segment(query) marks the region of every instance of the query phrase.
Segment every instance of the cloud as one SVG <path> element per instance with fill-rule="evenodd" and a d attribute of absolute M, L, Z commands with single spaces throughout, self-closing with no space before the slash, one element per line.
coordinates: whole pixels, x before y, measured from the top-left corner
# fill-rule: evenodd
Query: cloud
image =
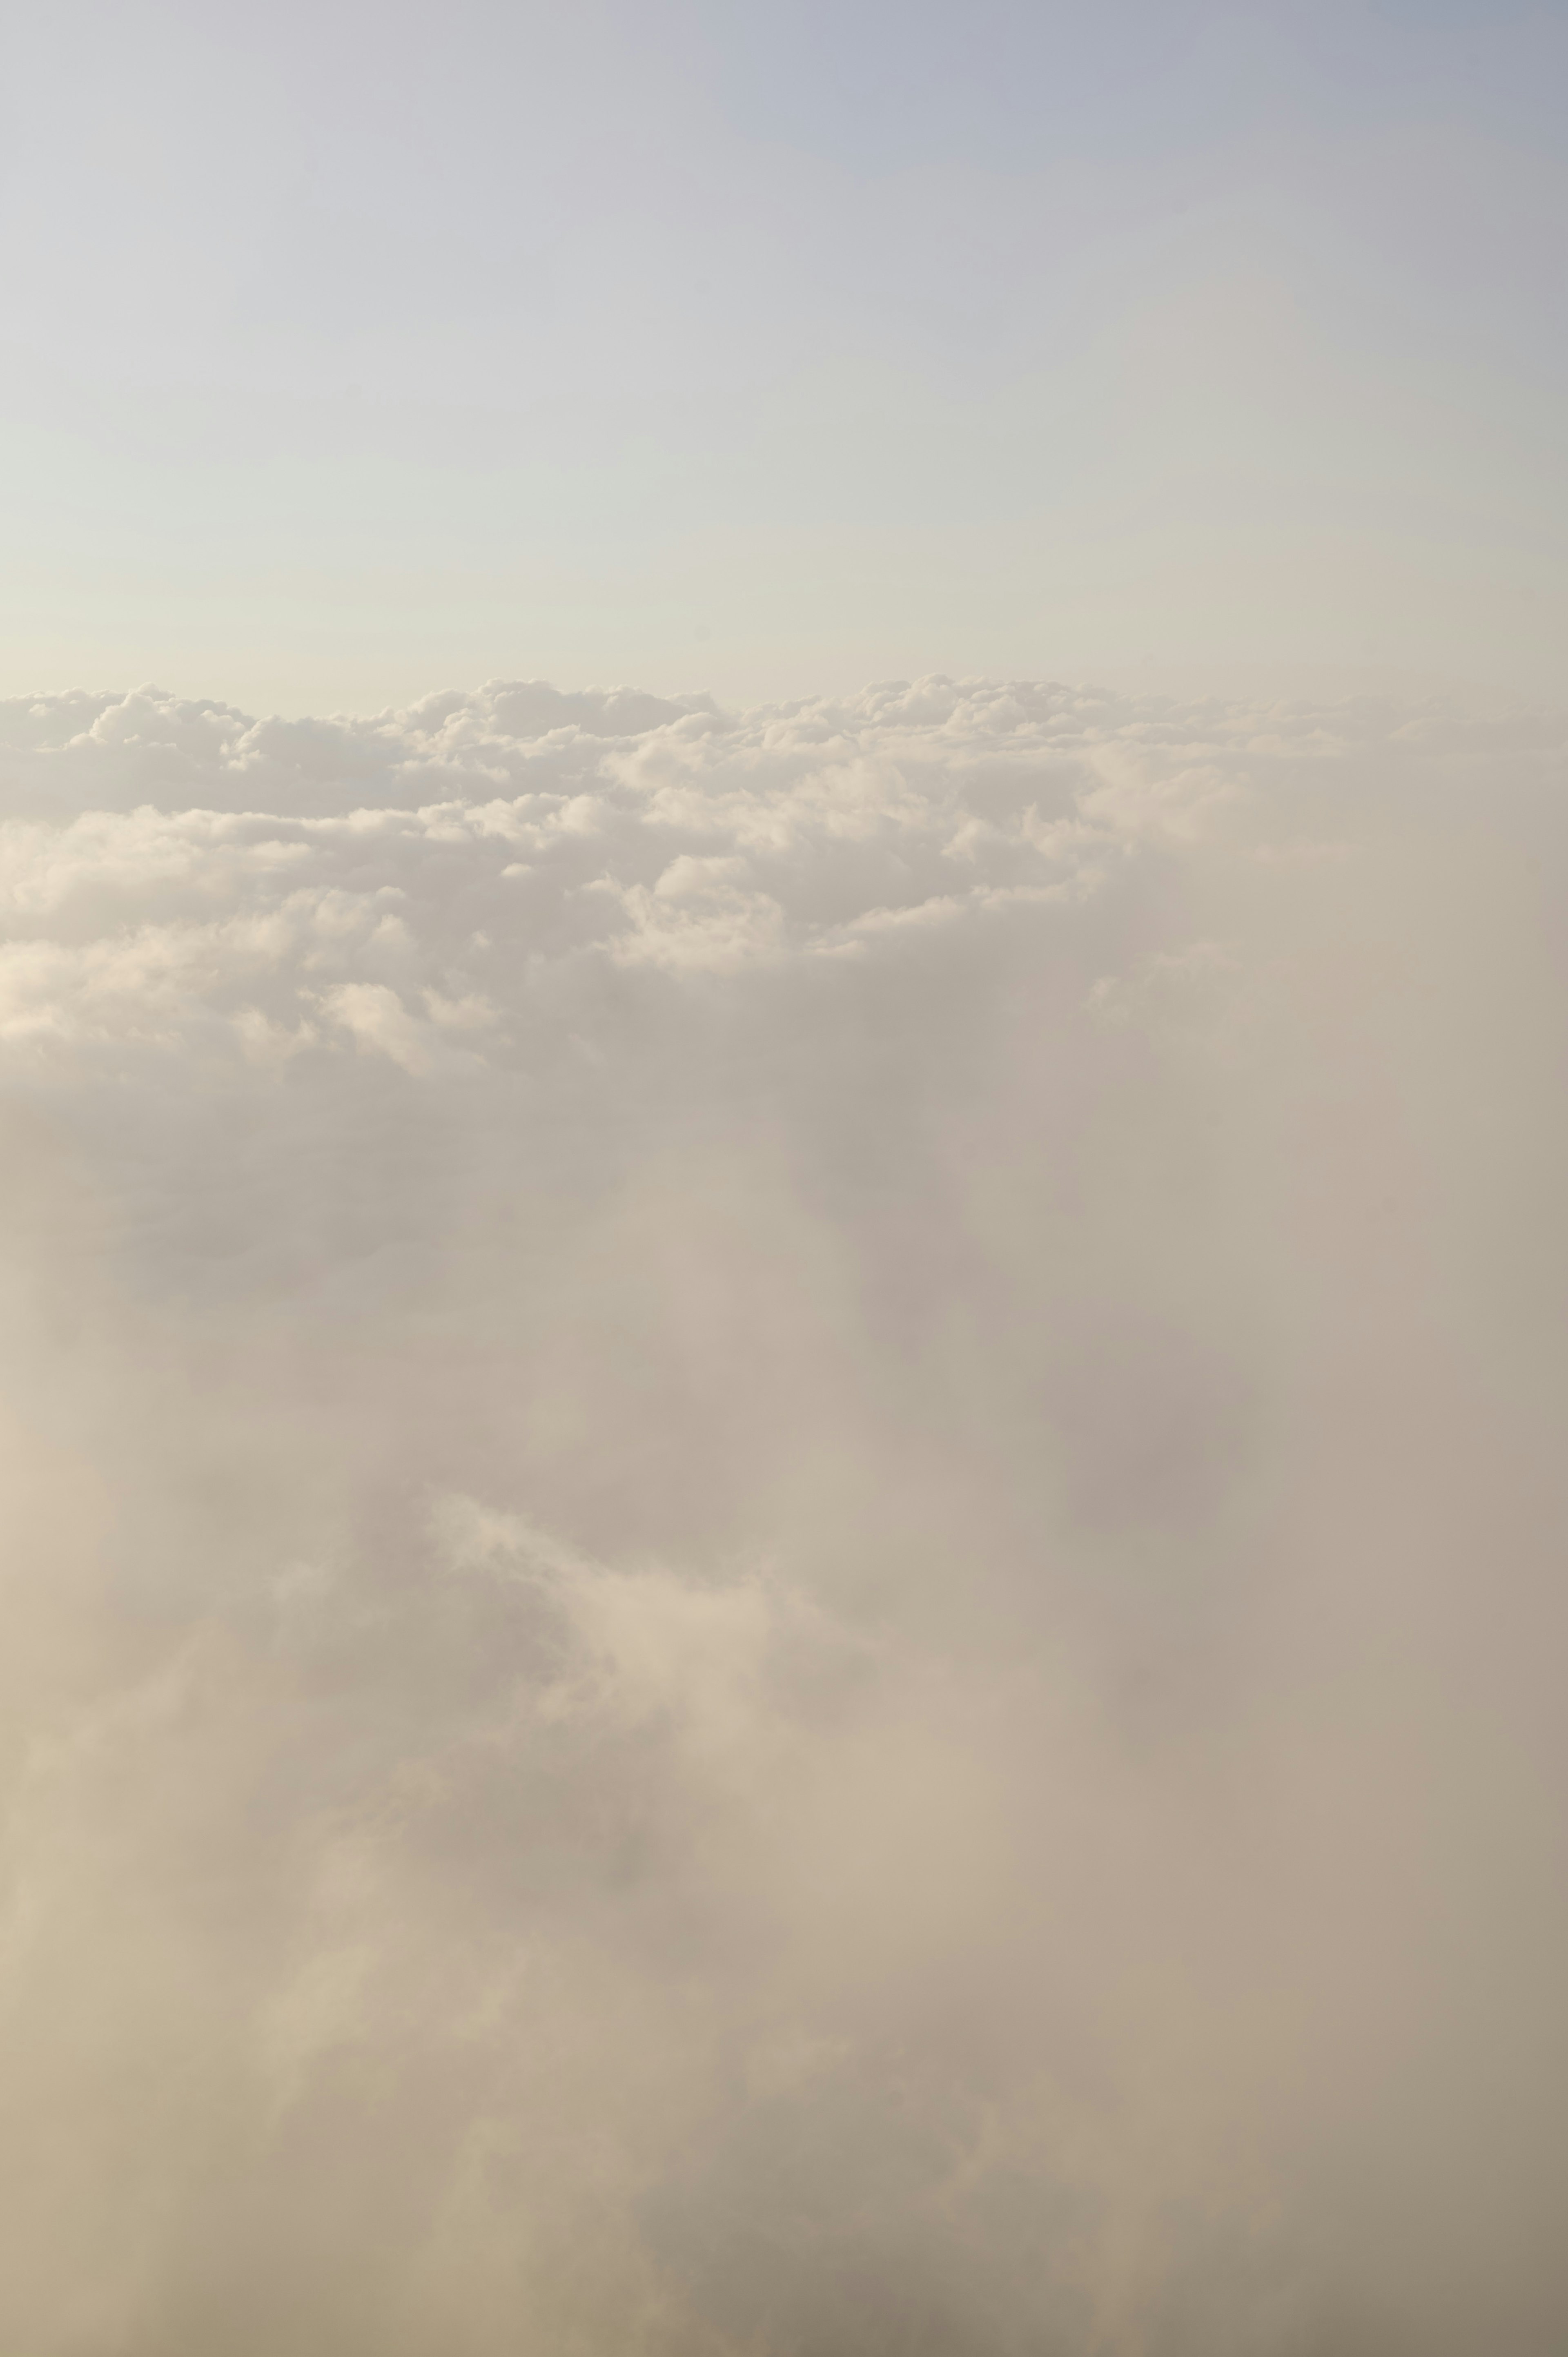
<path fill-rule="evenodd" d="M 1568 2318 L 1562 2255 L 1561 1475 L 1564 724 L 1374 706 L 1185 705 L 1020 683 L 927 681 L 757 711 L 506 683 L 368 719 L 274 723 L 148 690 L 0 707 L 3 1602 L 5 2339 L 47 2357 L 643 2351 L 650 2357 L 981 2357 L 1556 2350 Z"/>

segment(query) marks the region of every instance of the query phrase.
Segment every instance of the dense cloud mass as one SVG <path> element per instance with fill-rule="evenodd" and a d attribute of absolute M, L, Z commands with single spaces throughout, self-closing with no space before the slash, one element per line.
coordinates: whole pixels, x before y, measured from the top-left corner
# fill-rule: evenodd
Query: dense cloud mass
<path fill-rule="evenodd" d="M 1563 1769 L 1566 724 L 1349 707 L 1178 705 L 1037 685 L 938 680 L 733 716 L 708 703 L 503 683 L 367 720 L 263 721 L 151 690 L 0 706 L 5 1821 L 0 2341 L 32 2357 L 1546 2357 L 1568 2342 Z"/>

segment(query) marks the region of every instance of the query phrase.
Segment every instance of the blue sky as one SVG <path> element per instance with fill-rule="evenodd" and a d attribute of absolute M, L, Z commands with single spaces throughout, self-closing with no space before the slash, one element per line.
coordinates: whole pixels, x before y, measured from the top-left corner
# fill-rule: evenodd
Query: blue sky
<path fill-rule="evenodd" d="M 1564 619 L 1568 15 L 1561 6 L 868 5 L 507 6 L 87 6 L 65 3 L 11 28 L 0 64 L 0 452 L 7 521 L 0 573 L 6 690 L 145 678 L 281 710 L 402 700 L 445 682 L 517 673 L 709 688 L 737 699 L 928 671 L 1379 673 L 1552 694 Z"/>

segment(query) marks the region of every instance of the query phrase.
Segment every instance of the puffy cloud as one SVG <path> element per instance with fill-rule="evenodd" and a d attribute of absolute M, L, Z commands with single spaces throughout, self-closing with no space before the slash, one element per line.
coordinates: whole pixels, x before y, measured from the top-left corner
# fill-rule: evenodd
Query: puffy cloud
<path fill-rule="evenodd" d="M 5 1519 L 5 2336 L 43 2357 L 201 2352 L 913 2353 L 1550 2350 L 1568 2321 L 1554 2191 L 1563 2165 L 1562 1582 L 1564 726 L 1547 716 L 1482 725 L 1382 707 L 1179 705 L 1018 683 L 931 681 L 755 712 L 510 683 L 368 719 L 274 723 L 158 694 L 41 699 L 0 709 Z"/>

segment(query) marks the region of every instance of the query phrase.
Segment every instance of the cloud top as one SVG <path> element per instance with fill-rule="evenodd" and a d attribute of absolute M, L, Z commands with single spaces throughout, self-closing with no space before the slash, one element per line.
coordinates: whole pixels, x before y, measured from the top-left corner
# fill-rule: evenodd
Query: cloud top
<path fill-rule="evenodd" d="M 1357 706 L 1183 705 L 1020 682 L 930 680 L 758 710 L 508 682 L 369 718 L 269 722 L 147 689 L 0 707 L 0 1067 L 6 1139 L 5 1679 L 6 2339 L 48 2357 L 210 2352 L 994 2357 L 1555 2350 L 1568 2313 L 1553 2190 L 1562 2171 L 1561 1532 L 1563 721 Z"/>

